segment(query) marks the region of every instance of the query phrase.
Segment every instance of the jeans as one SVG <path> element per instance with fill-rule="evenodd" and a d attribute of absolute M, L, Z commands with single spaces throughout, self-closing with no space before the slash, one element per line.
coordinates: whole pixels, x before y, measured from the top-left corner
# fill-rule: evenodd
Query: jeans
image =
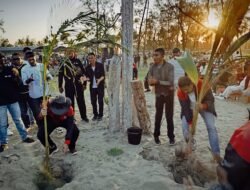
<path fill-rule="evenodd" d="M 220 154 L 219 140 L 218 137 L 217 131 L 215 125 L 215 117 L 212 113 L 204 111 L 201 111 L 200 113 L 205 123 L 208 133 L 209 140 L 210 146 L 212 150 L 213 153 Z M 189 126 L 187 121 L 184 115 L 182 118 L 182 125 L 183 133 L 185 140 L 188 140 L 189 138 Z"/>
<path fill-rule="evenodd" d="M 7 110 L 9 111 L 15 124 L 19 134 L 20 135 L 22 140 L 25 140 L 27 137 L 27 132 L 25 129 L 23 122 L 21 118 L 21 113 L 20 108 L 18 102 L 16 102 L 11 104 L 0 106 L 0 144 L 7 144 L 7 127 L 8 123 L 7 120 Z"/>
<path fill-rule="evenodd" d="M 173 115 L 174 103 L 174 93 L 171 93 L 167 96 L 157 96 L 156 99 L 156 106 L 155 123 L 154 136 L 156 137 L 160 136 L 160 131 L 162 118 L 164 107 L 165 104 L 165 115 L 167 122 L 167 134 L 170 140 L 172 140 L 175 138 L 174 131 Z"/>

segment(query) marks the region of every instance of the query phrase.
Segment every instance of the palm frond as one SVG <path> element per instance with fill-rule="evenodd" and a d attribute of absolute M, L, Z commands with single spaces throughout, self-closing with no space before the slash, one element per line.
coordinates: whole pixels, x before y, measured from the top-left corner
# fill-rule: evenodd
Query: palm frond
<path fill-rule="evenodd" d="M 228 0 L 225 4 L 222 14 L 222 18 L 219 25 L 216 33 L 214 42 L 212 48 L 211 54 L 205 76 L 203 80 L 203 85 L 200 93 L 198 97 L 198 103 L 202 103 L 201 102 L 207 92 L 211 83 L 213 67 L 214 61 L 216 57 L 218 58 L 222 54 L 225 62 L 230 57 L 235 50 L 235 48 L 239 47 L 249 39 L 248 34 L 241 38 L 230 46 L 234 38 L 238 33 L 238 29 L 241 24 L 244 17 L 250 4 L 250 0 Z M 197 107 L 194 111 L 193 117 L 192 136 L 194 135 L 196 130 L 196 125 L 199 111 Z"/>
<path fill-rule="evenodd" d="M 238 49 L 245 43 L 250 39 L 250 32 L 247 33 L 243 35 L 239 38 L 229 47 L 228 46 L 228 50 L 224 53 L 223 57 L 223 61 L 225 61 Z"/>

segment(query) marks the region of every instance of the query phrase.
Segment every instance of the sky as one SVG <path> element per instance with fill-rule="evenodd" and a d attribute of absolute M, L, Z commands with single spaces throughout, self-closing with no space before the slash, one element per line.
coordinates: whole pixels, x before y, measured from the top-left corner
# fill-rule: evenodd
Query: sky
<path fill-rule="evenodd" d="M 4 21 L 4 28 L 6 32 L 4 34 L 0 34 L 3 37 L 9 39 L 10 43 L 14 43 L 17 39 L 22 38 L 28 36 L 32 39 L 41 39 L 45 37 L 47 33 L 48 27 L 48 19 L 50 11 L 51 3 L 54 0 L 0 0 L 0 16 Z"/>
<path fill-rule="evenodd" d="M 50 26 L 53 26 L 54 32 L 56 31 L 62 22 L 67 19 L 75 17 L 80 11 L 86 10 L 82 5 L 79 0 L 0 0 L 0 19 L 3 19 L 4 23 L 3 28 L 5 29 L 5 33 L 0 33 L 0 37 L 9 39 L 9 42 L 12 44 L 18 40 L 16 39 L 24 38 L 28 36 L 30 39 L 41 40 L 50 33 Z M 115 13 L 120 11 L 120 3 L 114 6 Z M 52 7 L 53 11 L 50 11 Z"/>
<path fill-rule="evenodd" d="M 64 20 L 75 17 L 79 12 L 85 9 L 79 5 L 82 5 L 79 0 L 0 0 L 0 19 L 3 19 L 4 23 L 3 27 L 6 33 L 0 33 L 0 37 L 7 38 L 9 39 L 10 43 L 14 43 L 17 39 L 24 38 L 28 36 L 30 39 L 41 40 L 50 33 L 50 26 L 52 25 L 55 31 Z M 51 8 L 54 10 L 51 12 Z"/>

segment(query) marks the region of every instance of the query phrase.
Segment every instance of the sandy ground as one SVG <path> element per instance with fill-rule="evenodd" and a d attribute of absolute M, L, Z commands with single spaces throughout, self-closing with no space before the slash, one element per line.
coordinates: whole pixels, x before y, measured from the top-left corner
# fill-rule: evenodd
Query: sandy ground
<path fill-rule="evenodd" d="M 55 154 L 51 159 L 53 166 L 63 165 L 67 166 L 64 173 L 71 174 L 73 178 L 71 182 L 58 189 L 65 190 L 107 190 L 136 190 L 149 190 L 153 189 L 162 190 L 177 190 L 186 189 L 184 185 L 175 182 L 171 169 L 176 166 L 176 160 L 174 156 L 175 147 L 168 144 L 166 125 L 165 119 L 163 119 L 161 130 L 162 134 L 160 138 L 162 142 L 161 146 L 156 146 L 151 136 L 142 136 L 142 141 L 140 145 L 130 145 L 127 141 L 127 135 L 121 134 L 109 134 L 108 129 L 108 109 L 105 105 L 105 116 L 103 121 L 86 123 L 79 120 L 79 114 L 77 113 L 78 124 L 80 131 L 80 136 L 77 145 L 78 154 L 74 156 L 70 154 L 64 155 L 61 151 Z M 32 144 L 22 144 L 14 126 L 11 126 L 14 133 L 9 140 L 10 149 L 0 154 L 0 190 L 34 190 L 38 189 L 36 185 L 36 177 L 42 164 L 44 150 L 38 141 Z M 246 110 L 248 106 L 239 102 L 229 102 L 216 100 L 216 108 L 218 115 L 216 122 L 219 137 L 222 157 L 228 141 L 235 129 L 248 120 L 248 114 Z M 194 153 L 197 159 L 213 170 L 215 166 L 208 148 L 209 145 L 207 132 L 203 121 L 199 119 L 195 138 L 197 142 L 197 148 Z M 174 117 L 175 125 L 175 132 L 177 143 L 180 143 L 183 139 L 180 116 L 180 107 L 178 101 L 175 99 L 175 113 Z M 150 115 L 152 125 L 154 122 L 154 115 L 155 111 L 154 104 L 154 93 L 146 93 L 147 105 Z M 123 150 L 122 154 L 118 156 L 111 156 L 106 152 L 113 148 L 117 148 Z M 88 116 L 91 120 L 92 117 L 92 109 L 87 92 L 86 96 Z M 60 148 L 63 142 L 63 138 L 53 134 L 52 135 Z M 204 187 L 195 187 L 192 189 L 205 189 L 212 184 L 208 181 Z M 36 128 L 30 133 L 35 136 Z M 153 125 L 151 129 L 153 132 Z"/>

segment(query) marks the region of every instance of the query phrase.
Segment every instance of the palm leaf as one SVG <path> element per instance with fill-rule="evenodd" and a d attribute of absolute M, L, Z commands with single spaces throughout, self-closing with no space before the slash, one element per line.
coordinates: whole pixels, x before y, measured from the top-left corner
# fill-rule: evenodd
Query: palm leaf
<path fill-rule="evenodd" d="M 227 51 L 223 56 L 223 60 L 225 61 L 238 49 L 245 43 L 250 39 L 250 32 L 249 32 L 245 34 L 239 38 L 229 47 Z"/>
<path fill-rule="evenodd" d="M 185 72 L 195 85 L 196 84 L 198 83 L 198 72 L 195 64 L 189 52 L 185 52 L 183 56 L 182 57 L 178 57 L 176 58 L 179 63 Z"/>
<path fill-rule="evenodd" d="M 200 93 L 198 97 L 198 104 L 201 103 L 201 102 L 205 95 L 208 89 L 208 87 L 211 81 L 213 68 L 214 59 L 220 55 L 226 54 L 224 56 L 225 58 L 229 58 L 235 48 L 240 46 L 240 44 L 242 45 L 245 40 L 246 40 L 247 36 L 243 37 L 241 40 L 237 41 L 235 45 L 233 44 L 230 48 L 229 46 L 231 43 L 233 39 L 238 33 L 238 29 L 246 13 L 250 3 L 250 0 L 228 0 L 225 4 L 222 15 L 222 18 L 218 27 L 213 45 L 212 50 L 207 69 L 205 76 L 203 80 L 203 85 Z M 192 132 L 191 137 L 195 134 L 198 115 L 198 109 L 194 109 L 193 120 Z M 228 50 L 228 53 L 226 53 L 226 50 Z M 226 61 L 226 59 L 223 60 Z"/>

